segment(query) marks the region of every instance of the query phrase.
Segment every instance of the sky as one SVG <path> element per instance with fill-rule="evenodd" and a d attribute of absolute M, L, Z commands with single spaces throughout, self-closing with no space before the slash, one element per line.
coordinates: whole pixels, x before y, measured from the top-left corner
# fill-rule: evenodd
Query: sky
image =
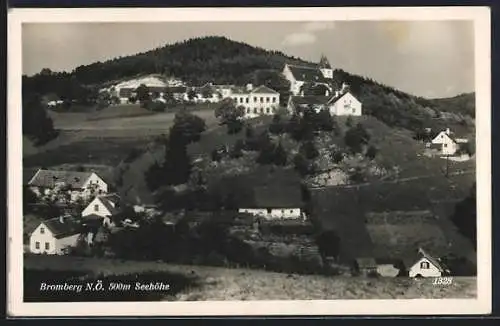
<path fill-rule="evenodd" d="M 136 23 L 24 23 L 22 31 L 22 58 L 23 74 L 32 75 L 46 67 L 54 71 L 70 71 L 78 66 L 141 52 L 194 37 L 207 36 L 224 36 L 236 41 L 243 42 L 270 50 L 278 50 L 290 55 L 318 63 L 322 54 L 326 55 L 333 67 L 342 69 L 350 73 L 361 75 L 412 94 L 429 98 L 447 97 L 474 90 L 474 26 L 472 21 L 443 21 L 350 21 L 312 22 L 154 22 Z"/>

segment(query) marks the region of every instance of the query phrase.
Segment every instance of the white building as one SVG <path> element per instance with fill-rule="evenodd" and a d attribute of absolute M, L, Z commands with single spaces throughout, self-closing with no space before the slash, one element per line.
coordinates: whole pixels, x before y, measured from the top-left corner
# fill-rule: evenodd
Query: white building
<path fill-rule="evenodd" d="M 408 269 L 409 277 L 439 277 L 448 272 L 442 264 L 436 259 L 423 250 L 424 249 L 419 248 L 418 253 L 419 257 L 413 265 Z"/>
<path fill-rule="evenodd" d="M 39 169 L 32 178 L 28 182 L 27 186 L 39 197 L 46 197 L 66 195 L 68 196 L 70 201 L 75 201 L 80 198 L 86 200 L 96 195 L 108 193 L 108 184 L 94 172 L 82 172 L 74 171 L 52 170 Z"/>
<path fill-rule="evenodd" d="M 268 220 L 285 219 L 304 219 L 305 217 L 302 211 L 302 197 L 299 187 L 258 187 L 253 190 L 253 198 L 247 198 L 247 202 L 242 204 L 243 207 L 239 208 L 238 213 L 248 213 Z"/>
<path fill-rule="evenodd" d="M 305 83 L 318 84 L 324 85 L 331 90 L 330 82 L 332 81 L 333 77 L 333 70 L 326 57 L 322 56 L 320 62 L 317 66 L 313 67 L 294 65 L 286 64 L 282 72 L 284 76 L 290 83 L 290 90 L 291 94 L 296 96 L 301 93 L 302 87 Z M 332 94 L 324 94 L 328 96 Z"/>
<path fill-rule="evenodd" d="M 30 235 L 30 253 L 54 255 L 55 254 L 64 254 L 65 249 L 76 246 L 81 235 L 81 228 L 79 224 L 70 217 L 65 217 L 61 216 L 56 218 L 42 221 Z"/>
<path fill-rule="evenodd" d="M 280 93 L 264 85 L 254 88 L 252 84 L 249 84 L 245 87 L 233 87 L 229 96 L 227 97 L 232 99 L 236 106 L 240 106 L 244 107 L 244 118 L 254 118 L 263 115 L 273 115 L 278 110 L 280 103 Z"/>
<path fill-rule="evenodd" d="M 304 110 L 312 109 L 318 112 L 325 109 L 329 111 L 332 116 L 362 116 L 362 104 L 349 90 L 349 86 L 344 83 L 340 91 L 336 91 L 333 96 L 290 96 L 287 109 L 290 113 L 300 112 Z"/>
<path fill-rule="evenodd" d="M 457 151 L 461 148 L 461 144 L 469 143 L 467 139 L 455 138 L 448 127 L 445 131 L 441 131 L 431 142 L 431 147 L 439 150 L 442 155 L 455 155 Z"/>
<path fill-rule="evenodd" d="M 108 194 L 99 196 L 93 199 L 82 212 L 82 216 L 84 220 L 94 220 L 99 221 L 99 223 L 105 226 L 111 226 L 112 224 L 111 217 L 119 212 L 119 203 L 120 199 L 118 195 L 114 194 Z"/>

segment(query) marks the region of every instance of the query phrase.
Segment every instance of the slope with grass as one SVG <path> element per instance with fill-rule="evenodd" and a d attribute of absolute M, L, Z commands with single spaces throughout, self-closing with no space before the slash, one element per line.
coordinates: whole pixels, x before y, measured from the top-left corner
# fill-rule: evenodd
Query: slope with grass
<path fill-rule="evenodd" d="M 476 298 L 476 279 L 472 277 L 455 277 L 451 286 L 439 287 L 432 285 L 432 279 L 418 280 L 403 278 L 372 279 L 356 277 L 331 277 L 312 275 L 299 275 L 268 272 L 244 269 L 228 269 L 212 267 L 166 264 L 159 262 L 129 261 L 65 256 L 55 257 L 42 257 L 30 255 L 25 255 L 25 268 L 34 271 L 51 271 L 56 272 L 69 271 L 108 276 L 130 275 L 122 278 L 129 280 L 131 276 L 140 278 L 142 274 L 152 275 L 159 272 L 163 272 L 169 275 L 176 275 L 177 279 L 188 279 L 195 285 L 182 288 L 173 296 L 165 295 L 164 300 L 185 301 L 230 300 L 308 300 L 361 299 L 400 299 L 445 298 Z"/>

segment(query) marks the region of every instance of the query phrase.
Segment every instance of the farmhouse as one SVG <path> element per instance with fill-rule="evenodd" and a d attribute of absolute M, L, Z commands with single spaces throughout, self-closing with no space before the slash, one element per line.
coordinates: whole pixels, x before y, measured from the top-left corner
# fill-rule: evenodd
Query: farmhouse
<path fill-rule="evenodd" d="M 82 172 L 74 171 L 52 170 L 39 169 L 28 183 L 28 187 L 38 196 L 54 196 L 63 193 L 69 196 L 70 201 L 75 201 L 80 198 L 85 199 L 89 199 L 93 196 L 99 194 L 104 194 L 108 192 L 108 184 L 94 172 Z"/>
<path fill-rule="evenodd" d="M 421 248 L 418 248 L 418 258 L 409 258 L 412 263 L 408 264 L 408 261 L 405 265 L 409 266 L 408 271 L 409 277 L 439 277 L 448 272 L 445 266 L 437 259 L 433 257 Z"/>
<path fill-rule="evenodd" d="M 468 143 L 468 139 L 456 138 L 448 127 L 447 129 L 438 133 L 432 140 L 429 147 L 439 150 L 442 155 L 455 155 L 462 145 Z"/>
<path fill-rule="evenodd" d="M 264 186 L 254 188 L 252 198 L 246 203 L 237 211 L 240 213 L 249 213 L 269 220 L 280 219 L 306 219 L 302 211 L 302 195 L 299 187 L 296 187 L 291 185 L 282 187 L 272 186 Z"/>
<path fill-rule="evenodd" d="M 328 110 L 332 116 L 345 116 L 349 115 L 354 116 L 362 116 L 362 104 L 349 90 L 349 86 L 344 83 L 340 91 L 336 91 L 333 96 L 290 96 L 287 109 L 290 113 L 301 112 L 312 109 L 318 112 L 322 110 Z"/>
<path fill-rule="evenodd" d="M 280 94 L 276 91 L 264 85 L 254 88 L 252 84 L 249 84 L 245 87 L 233 87 L 229 96 L 234 102 L 236 106 L 241 106 L 245 108 L 244 118 L 253 118 L 262 115 L 271 115 L 275 113 L 279 107 L 280 99 Z"/>
<path fill-rule="evenodd" d="M 71 216 L 63 216 L 42 221 L 39 224 L 31 234 L 30 237 L 30 252 L 40 254 L 47 254 L 51 255 L 58 254 L 64 254 L 67 248 L 75 246 L 80 238 L 82 231 L 80 224 L 74 220 Z"/>
<path fill-rule="evenodd" d="M 323 85 L 330 89 L 331 89 L 329 83 L 333 78 L 333 70 L 326 57 L 322 56 L 319 64 L 315 67 L 311 67 L 294 65 L 286 64 L 282 72 L 284 76 L 290 83 L 290 91 L 294 96 L 301 94 L 302 86 L 306 83 L 317 85 Z"/>
<path fill-rule="evenodd" d="M 105 226 L 111 226 L 111 216 L 119 212 L 119 205 L 120 197 L 115 194 L 109 194 L 96 197 L 89 204 L 82 212 L 82 216 L 85 220 L 92 221 L 90 220 L 98 221 Z"/>

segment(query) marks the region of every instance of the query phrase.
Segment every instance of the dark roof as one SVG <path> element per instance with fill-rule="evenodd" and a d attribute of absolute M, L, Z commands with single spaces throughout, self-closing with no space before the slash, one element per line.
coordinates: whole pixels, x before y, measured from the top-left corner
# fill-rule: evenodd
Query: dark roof
<path fill-rule="evenodd" d="M 84 219 L 89 220 L 100 220 L 104 218 L 103 216 L 94 214 L 91 214 L 83 216 Z"/>
<path fill-rule="evenodd" d="M 101 202 L 109 212 L 113 215 L 117 213 L 119 211 L 117 207 L 118 201 L 115 197 L 111 196 L 101 196 L 99 197 L 98 197 Z"/>
<path fill-rule="evenodd" d="M 185 86 L 170 86 L 172 87 L 167 87 L 165 88 L 165 92 L 178 93 L 185 93 L 187 91 L 187 87 Z"/>
<path fill-rule="evenodd" d="M 271 93 L 273 94 L 277 94 L 278 92 L 264 85 L 260 85 L 251 91 L 252 94 L 259 93 L 267 94 Z"/>
<path fill-rule="evenodd" d="M 289 68 L 292 73 L 292 74 L 296 80 L 300 81 L 321 82 L 326 82 L 326 80 L 323 75 L 321 71 L 317 68 L 305 67 L 304 66 L 288 65 Z"/>
<path fill-rule="evenodd" d="M 37 171 L 37 169 L 23 169 L 23 185 L 27 185 L 28 183 L 33 177 Z"/>
<path fill-rule="evenodd" d="M 52 233 L 55 238 L 59 239 L 74 235 L 80 233 L 82 229 L 81 225 L 75 221 L 72 217 L 64 217 L 62 224 L 59 216 L 42 222 Z"/>
<path fill-rule="evenodd" d="M 93 172 L 62 171 L 56 170 L 44 170 L 40 169 L 30 181 L 28 185 L 34 186 L 52 188 L 58 183 L 63 183 L 69 186 L 73 189 L 81 189 L 84 185 Z"/>
<path fill-rule="evenodd" d="M 331 66 L 327 58 L 325 57 L 327 56 L 322 55 L 318 66 L 320 67 L 318 68 L 324 68 L 331 69 Z"/>
<path fill-rule="evenodd" d="M 309 96 L 292 96 L 291 99 L 294 105 L 300 106 L 305 105 L 323 105 L 327 103 L 331 97 L 325 96 L 321 96 L 311 95 Z"/>
<path fill-rule="evenodd" d="M 264 186 L 260 187 L 253 188 L 253 196 L 252 201 L 248 203 L 250 207 L 263 208 L 300 208 L 303 204 L 302 199 L 302 195 L 300 187 L 288 186 Z"/>

